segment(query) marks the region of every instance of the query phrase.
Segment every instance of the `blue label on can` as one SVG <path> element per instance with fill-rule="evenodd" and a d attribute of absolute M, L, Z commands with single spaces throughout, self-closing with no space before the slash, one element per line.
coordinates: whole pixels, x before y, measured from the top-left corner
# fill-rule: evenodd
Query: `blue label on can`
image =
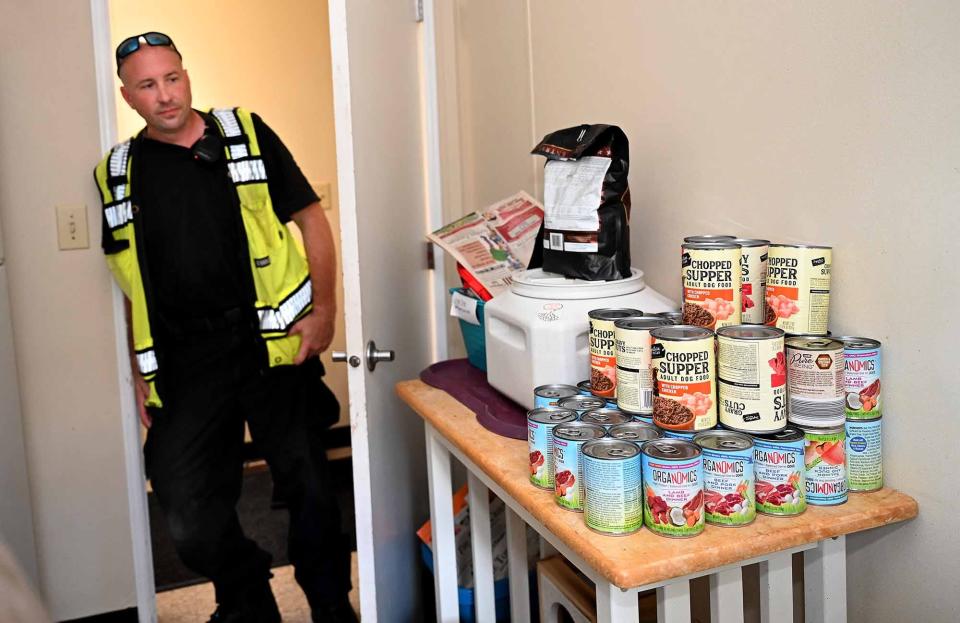
<path fill-rule="evenodd" d="M 739 526 L 751 523 L 756 516 L 754 485 L 754 449 L 752 447 L 742 450 L 722 452 L 702 447 L 702 456 L 704 468 L 704 503 L 707 523 L 728 526 Z"/>
<path fill-rule="evenodd" d="M 805 439 L 806 495 L 808 503 L 814 505 L 836 505 L 846 502 L 848 488 L 845 462 L 845 433 L 842 429 L 837 432 L 819 432 L 812 429 L 804 429 Z"/>
<path fill-rule="evenodd" d="M 848 485 L 851 492 L 873 491 L 883 487 L 882 444 L 882 419 L 877 419 L 869 421 L 857 420 L 847 420 L 846 425 L 846 458 Z"/>
<path fill-rule="evenodd" d="M 701 533 L 704 529 L 703 461 L 702 456 L 678 461 L 669 461 L 642 454 L 644 522 L 650 530 L 662 536 L 677 537 L 690 537 Z"/>
<path fill-rule="evenodd" d="M 672 438 L 683 439 L 691 442 L 695 436 L 702 431 L 680 431 L 668 429 L 660 429 L 664 438 Z"/>
<path fill-rule="evenodd" d="M 806 509 L 806 472 L 804 462 L 804 440 L 773 442 L 754 436 L 755 499 L 757 511 L 765 514 L 781 516 L 798 515 Z"/>
<path fill-rule="evenodd" d="M 641 459 L 639 454 L 632 457 L 618 460 L 604 460 L 581 454 L 584 474 L 585 497 L 584 504 L 584 519 L 587 526 L 594 531 L 610 535 L 624 535 L 637 531 L 643 524 L 643 510 L 641 484 Z"/>

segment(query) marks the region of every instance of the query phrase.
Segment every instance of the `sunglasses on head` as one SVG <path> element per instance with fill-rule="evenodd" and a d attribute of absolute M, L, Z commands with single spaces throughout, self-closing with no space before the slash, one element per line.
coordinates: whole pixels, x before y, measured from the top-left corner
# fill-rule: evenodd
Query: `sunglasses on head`
<path fill-rule="evenodd" d="M 169 47 L 180 56 L 182 57 L 170 37 L 160 32 L 149 32 L 134 36 L 129 37 L 120 43 L 116 49 L 116 60 L 118 69 L 124 59 L 133 53 L 140 49 L 141 45 L 146 44 L 152 46 L 165 46 Z"/>

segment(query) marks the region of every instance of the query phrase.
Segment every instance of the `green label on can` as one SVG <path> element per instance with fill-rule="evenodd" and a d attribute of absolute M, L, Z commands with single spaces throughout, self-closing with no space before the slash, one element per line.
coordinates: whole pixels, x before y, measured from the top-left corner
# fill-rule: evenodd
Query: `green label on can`
<path fill-rule="evenodd" d="M 641 463 L 639 454 L 628 459 L 618 460 L 604 460 L 582 455 L 585 487 L 584 516 L 586 525 L 595 531 L 611 535 L 622 535 L 634 532 L 642 526 L 641 477 Z"/>
<path fill-rule="evenodd" d="M 580 452 L 583 441 L 570 441 L 554 437 L 554 464 L 555 468 L 554 481 L 554 499 L 558 505 L 569 510 L 583 511 L 583 473 Z"/>
<path fill-rule="evenodd" d="M 847 483 L 845 463 L 845 434 L 842 430 L 835 433 L 816 433 L 805 431 L 806 498 L 808 503 L 814 505 L 834 505 L 844 503 L 847 499 Z"/>
<path fill-rule="evenodd" d="M 873 491 L 883 487 L 882 447 L 881 420 L 877 419 L 872 421 L 846 421 L 846 456 L 849 490 L 853 492 Z"/>

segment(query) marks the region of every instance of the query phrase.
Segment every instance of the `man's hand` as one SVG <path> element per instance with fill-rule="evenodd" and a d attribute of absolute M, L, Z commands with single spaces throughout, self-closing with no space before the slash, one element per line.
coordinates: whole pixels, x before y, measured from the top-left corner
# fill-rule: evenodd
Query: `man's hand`
<path fill-rule="evenodd" d="M 152 419 L 148 412 L 145 404 L 150 395 L 150 387 L 137 370 L 135 362 L 133 371 L 135 394 L 138 412 L 141 421 L 145 428 L 150 428 L 152 424 Z"/>
<path fill-rule="evenodd" d="M 301 339 L 301 345 L 299 351 L 294 360 L 294 365 L 301 365 L 307 358 L 317 356 L 329 347 L 334 335 L 334 314 L 330 311 L 316 306 L 313 311 L 296 322 L 288 331 L 288 335 L 299 335 Z"/>

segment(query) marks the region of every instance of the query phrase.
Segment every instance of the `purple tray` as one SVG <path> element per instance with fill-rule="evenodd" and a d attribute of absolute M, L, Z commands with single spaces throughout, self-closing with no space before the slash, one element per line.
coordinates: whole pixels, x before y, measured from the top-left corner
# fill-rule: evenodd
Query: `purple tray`
<path fill-rule="evenodd" d="M 426 384 L 444 390 L 475 413 L 480 424 L 489 430 L 501 436 L 527 440 L 526 410 L 496 390 L 488 383 L 485 372 L 473 366 L 465 358 L 440 362 L 432 365 L 420 373 L 420 379 Z"/>

